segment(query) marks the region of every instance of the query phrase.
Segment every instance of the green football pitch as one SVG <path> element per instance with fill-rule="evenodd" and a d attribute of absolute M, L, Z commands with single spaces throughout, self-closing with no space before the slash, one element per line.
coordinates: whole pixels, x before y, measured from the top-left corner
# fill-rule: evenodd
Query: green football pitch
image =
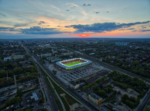
<path fill-rule="evenodd" d="M 71 62 L 73 63 L 64 64 L 67 66 L 71 66 L 76 65 L 82 63 L 79 61 L 75 62 Z"/>

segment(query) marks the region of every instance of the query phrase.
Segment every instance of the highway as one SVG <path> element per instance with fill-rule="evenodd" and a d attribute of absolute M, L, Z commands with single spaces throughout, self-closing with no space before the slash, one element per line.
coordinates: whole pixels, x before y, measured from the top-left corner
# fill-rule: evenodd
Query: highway
<path fill-rule="evenodd" d="M 135 74 L 130 72 L 117 67 L 111 65 L 98 60 L 98 59 L 92 57 L 82 53 L 78 51 L 75 51 L 75 52 L 88 58 L 95 62 L 96 62 L 102 65 L 103 66 L 113 70 L 115 70 L 121 73 L 128 75 L 132 77 L 136 77 L 140 79 L 142 79 L 148 83 L 150 83 L 150 80 L 139 76 Z M 57 81 L 62 85 L 69 91 L 74 95 L 81 101 L 93 110 L 96 111 L 98 111 L 98 109 L 94 106 L 87 102 L 78 94 L 72 89 L 65 84 L 56 77 L 44 64 L 40 62 L 39 58 L 38 58 L 33 55 L 34 60 L 36 57 L 37 62 L 40 63 L 40 64 L 48 73 L 49 74 Z M 146 104 L 150 98 L 150 92 L 144 99 L 143 101 L 139 106 L 137 111 L 142 111 L 144 108 Z"/>
<path fill-rule="evenodd" d="M 81 96 L 75 92 L 72 88 L 69 87 L 55 76 L 44 64 L 39 61 L 37 57 L 36 58 L 36 59 L 40 64 L 46 71 L 47 73 L 48 71 L 48 75 L 49 74 L 57 81 L 67 89 L 64 89 L 69 91 L 74 95 L 81 101 L 85 104 L 87 104 L 85 105 L 91 108 L 91 110 L 95 111 L 99 111 L 96 107 L 85 101 L 82 97 L 83 96 Z M 89 109 L 89 108 L 88 107 L 88 109 Z"/>
<path fill-rule="evenodd" d="M 38 63 L 43 70 L 44 68 L 44 72 L 45 70 L 49 75 L 48 76 L 55 82 L 56 81 L 60 83 L 64 88 L 60 87 L 65 91 L 66 91 L 67 95 L 68 94 L 80 103 L 82 104 L 88 109 L 92 111 L 99 111 L 99 109 L 96 109 L 98 108 L 93 105 L 85 101 L 82 97 L 83 96 L 81 96 L 75 92 L 72 88 L 69 87 L 55 76 L 46 66 L 42 63 L 41 62 L 38 57 L 37 57 L 32 54 L 32 56 L 36 63 Z M 24 47 L 28 53 L 30 52 L 25 46 Z M 72 93 L 74 95 L 73 97 L 70 93 Z M 76 97 L 79 99 L 74 98 Z M 67 92 L 71 92 L 69 93 Z"/>
<path fill-rule="evenodd" d="M 40 73 L 40 77 L 43 82 L 43 87 L 46 94 L 47 99 L 47 103 L 49 103 L 46 105 L 49 105 L 51 109 L 51 111 L 59 111 L 59 108 L 58 108 L 54 98 L 53 97 L 53 96 L 48 86 L 44 76 L 41 70 L 37 65 L 36 63 L 37 68 Z"/>

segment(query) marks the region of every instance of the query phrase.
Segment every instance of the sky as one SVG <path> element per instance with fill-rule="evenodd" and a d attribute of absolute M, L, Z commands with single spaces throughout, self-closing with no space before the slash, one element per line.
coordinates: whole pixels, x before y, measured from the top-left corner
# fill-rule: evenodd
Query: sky
<path fill-rule="evenodd" d="M 0 0 L 0 39 L 11 39 L 34 38 L 67 38 L 82 37 L 105 38 L 103 37 L 110 38 L 150 38 L 150 0 Z"/>

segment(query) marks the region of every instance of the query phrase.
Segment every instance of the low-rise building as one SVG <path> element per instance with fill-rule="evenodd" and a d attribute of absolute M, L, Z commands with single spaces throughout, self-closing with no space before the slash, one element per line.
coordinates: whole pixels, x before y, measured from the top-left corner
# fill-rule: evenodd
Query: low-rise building
<path fill-rule="evenodd" d="M 16 60 L 17 59 L 22 59 L 26 56 L 22 55 L 12 55 L 12 58 Z"/>
<path fill-rule="evenodd" d="M 88 55 L 95 55 L 95 53 L 91 53 Z"/>
<path fill-rule="evenodd" d="M 41 54 L 41 58 L 45 56 L 46 57 L 52 56 L 52 54 L 50 53 L 44 53 L 46 54 Z"/>
<path fill-rule="evenodd" d="M 115 45 L 120 46 L 128 46 L 128 42 L 116 42 Z"/>
<path fill-rule="evenodd" d="M 39 99 L 36 93 L 37 92 L 33 92 L 31 97 L 32 101 L 34 98 L 34 101 L 38 101 Z"/>
<path fill-rule="evenodd" d="M 5 61 L 12 60 L 12 56 L 7 56 L 9 57 L 6 57 L 2 60 Z"/>
<path fill-rule="evenodd" d="M 94 93 L 90 93 L 88 96 L 88 99 L 93 102 L 93 103 L 97 105 L 101 104 L 102 98 L 101 97 Z"/>
<path fill-rule="evenodd" d="M 61 61 L 63 59 L 56 57 L 50 57 L 46 59 L 51 60 L 52 64 L 54 62 Z"/>
<path fill-rule="evenodd" d="M 74 53 L 72 52 L 68 52 L 66 53 L 62 53 L 62 55 L 72 55 Z"/>
<path fill-rule="evenodd" d="M 80 86 L 80 84 L 77 84 L 73 81 L 70 82 L 70 87 L 74 89 L 78 89 Z"/>

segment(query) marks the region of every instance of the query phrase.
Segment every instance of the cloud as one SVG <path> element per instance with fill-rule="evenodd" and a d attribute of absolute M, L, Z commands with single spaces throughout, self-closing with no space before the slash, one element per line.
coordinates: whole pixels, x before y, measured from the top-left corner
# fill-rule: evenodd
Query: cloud
<path fill-rule="evenodd" d="M 65 33 L 69 33 L 71 32 L 66 32 L 62 31 L 64 32 L 60 31 L 59 31 L 55 28 L 42 28 L 38 26 L 33 26 L 35 27 L 31 27 L 28 29 L 21 29 L 21 32 L 25 34 L 60 34 Z"/>
<path fill-rule="evenodd" d="M 6 15 L 1 13 L 0 12 L 0 16 L 2 16 L 6 17 Z"/>
<path fill-rule="evenodd" d="M 81 11 L 84 16 L 87 16 L 88 15 L 85 11 Z"/>
<path fill-rule="evenodd" d="M 50 5 L 51 7 L 58 10 L 59 11 L 61 10 L 57 7 L 53 5 Z"/>
<path fill-rule="evenodd" d="M 0 27 L 0 31 L 16 31 L 14 28 L 8 27 Z"/>
<path fill-rule="evenodd" d="M 150 29 L 146 30 L 140 30 L 143 32 L 150 32 Z"/>
<path fill-rule="evenodd" d="M 12 32 L 16 32 L 26 34 L 41 34 L 45 35 L 50 34 L 59 34 L 68 33 L 72 33 L 68 31 L 60 31 L 55 28 L 42 28 L 38 26 L 33 26 L 35 27 L 32 27 L 24 29 L 20 29 L 16 28 L 18 29 L 7 27 L 0 27 L 0 32 L 6 32 L 7 34 L 8 31 L 14 33 Z"/>
<path fill-rule="evenodd" d="M 0 31 L 3 32 L 12 32 L 12 33 L 14 32 L 26 34 L 40 34 L 38 35 L 42 34 L 44 35 L 53 34 L 57 34 L 72 33 L 77 34 L 86 33 L 84 32 L 88 33 L 92 32 L 93 33 L 105 33 L 106 31 L 109 32 L 116 30 L 131 30 L 133 32 L 137 32 L 137 30 L 134 28 L 129 28 L 132 26 L 140 24 L 145 24 L 150 22 L 150 21 L 147 21 L 143 22 L 127 23 L 123 23 L 119 24 L 121 23 L 110 22 L 102 23 L 97 23 L 84 25 L 78 24 L 80 25 L 71 25 L 60 27 L 62 26 L 60 26 L 56 28 L 43 28 L 39 26 L 36 26 L 24 29 L 25 28 L 14 28 L 17 27 L 21 26 L 19 25 L 15 25 L 15 27 L 0 27 Z M 142 30 L 142 27 L 140 31 L 139 29 L 138 31 L 145 32 L 149 32 L 150 30 L 150 29 Z M 43 24 L 46 22 L 41 20 L 37 23 L 42 24 Z M 21 25 L 23 25 L 22 23 Z M 25 23 L 24 25 L 26 25 Z M 129 29 L 126 29 L 127 28 Z"/>
<path fill-rule="evenodd" d="M 28 23 L 24 23 L 22 24 L 15 24 L 14 27 L 18 27 L 27 26 L 30 24 Z"/>
<path fill-rule="evenodd" d="M 131 32 L 136 32 L 138 30 L 134 30 Z"/>
<path fill-rule="evenodd" d="M 70 8 L 78 8 L 83 15 L 85 16 L 89 15 L 83 10 L 83 8 L 73 3 L 68 3 L 64 5 L 70 5 Z"/>
<path fill-rule="evenodd" d="M 108 23 L 110 22 L 102 23 L 96 23 L 89 25 L 84 25 L 78 24 L 80 25 L 75 25 L 66 26 L 64 27 L 68 28 L 72 27 L 78 30 L 74 33 L 92 32 L 99 33 L 106 31 L 111 31 L 116 30 L 120 28 L 127 28 L 134 25 L 141 24 L 145 24 L 150 22 L 150 21 L 144 21 L 146 22 L 142 22 L 128 23 L 121 23 L 123 24 L 112 22 Z"/>
<path fill-rule="evenodd" d="M 129 30 L 134 30 L 136 28 L 128 28 L 130 29 L 126 29 Z"/>
<path fill-rule="evenodd" d="M 39 25 L 44 24 L 46 23 L 43 21 L 39 21 L 38 25 L 39 23 Z"/>

